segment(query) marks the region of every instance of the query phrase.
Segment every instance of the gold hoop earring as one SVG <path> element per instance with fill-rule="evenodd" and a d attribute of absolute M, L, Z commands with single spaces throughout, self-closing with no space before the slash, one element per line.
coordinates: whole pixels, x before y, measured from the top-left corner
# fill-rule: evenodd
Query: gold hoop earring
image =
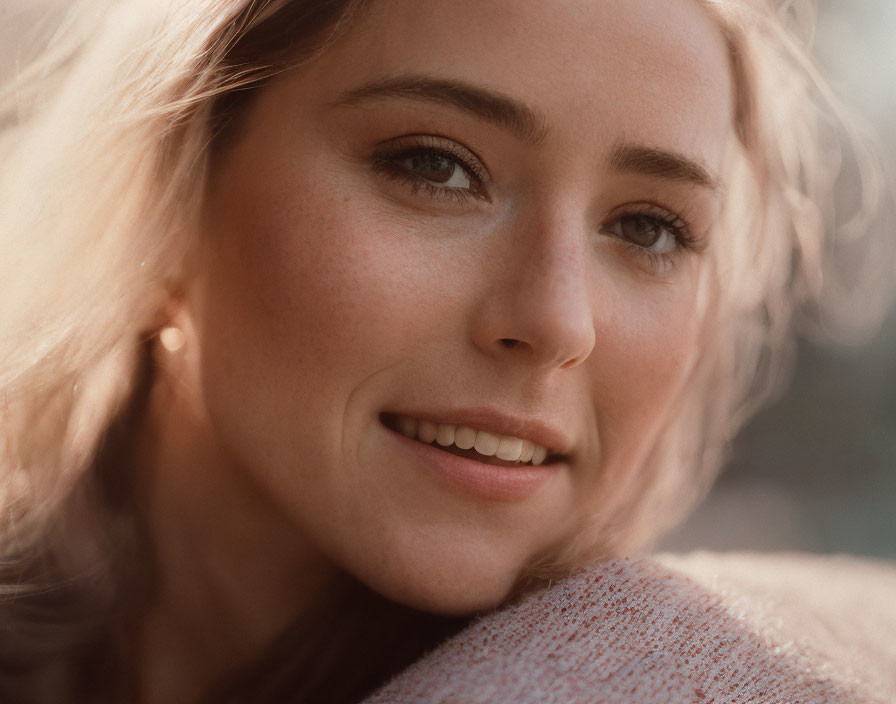
<path fill-rule="evenodd" d="M 163 347 L 170 352 L 175 352 L 181 349 L 184 345 L 186 341 L 184 333 L 180 328 L 173 326 L 166 326 L 160 331 L 159 336 L 160 341 Z"/>

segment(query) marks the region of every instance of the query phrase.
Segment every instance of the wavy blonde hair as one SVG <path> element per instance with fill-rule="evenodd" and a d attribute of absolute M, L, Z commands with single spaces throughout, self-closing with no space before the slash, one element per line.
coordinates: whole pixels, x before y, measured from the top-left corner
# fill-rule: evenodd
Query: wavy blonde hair
<path fill-rule="evenodd" d="M 320 51 L 363 9 L 364 0 L 83 0 L 42 55 L 0 92 L 0 429 L 0 611 L 20 636 L 13 646 L 0 646 L 0 661 L 35 651 L 60 660 L 108 624 L 109 603 L 120 603 L 124 571 L 141 536 L 128 511 L 127 455 L 112 452 L 134 418 L 125 412 L 153 371 L 146 364 L 147 343 L 164 319 L 166 301 L 190 270 L 196 219 L 216 146 L 256 89 L 281 72 Z M 775 0 L 701 0 L 726 33 L 736 87 L 737 152 L 730 161 L 722 223 L 726 245 L 715 250 L 716 295 L 706 302 L 707 325 L 699 358 L 648 464 L 629 479 L 605 476 L 605 501 L 573 545 L 561 546 L 532 565 L 532 575 L 554 575 L 593 556 L 640 549 L 680 519 L 709 488 L 734 433 L 776 386 L 789 357 L 795 318 L 827 331 L 843 328 L 853 335 L 872 328 L 883 311 L 893 259 L 884 241 L 892 199 L 871 139 L 829 91 L 807 56 L 810 3 Z M 845 171 L 855 176 L 846 198 L 836 198 Z M 39 595 L 59 594 L 63 584 L 76 596 L 39 601 Z M 81 618 L 59 615 L 76 602 L 83 606 Z"/>

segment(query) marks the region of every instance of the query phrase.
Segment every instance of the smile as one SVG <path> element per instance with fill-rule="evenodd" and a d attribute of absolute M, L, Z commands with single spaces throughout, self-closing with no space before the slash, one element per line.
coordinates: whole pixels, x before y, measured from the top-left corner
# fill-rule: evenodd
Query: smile
<path fill-rule="evenodd" d="M 405 415 L 396 415 L 388 414 L 383 417 L 383 422 L 392 429 L 411 439 L 430 445 L 436 446 L 452 454 L 490 464 L 498 464 L 506 466 L 541 466 L 551 453 L 548 449 L 529 440 L 512 436 L 502 435 L 468 426 L 424 420 Z"/>

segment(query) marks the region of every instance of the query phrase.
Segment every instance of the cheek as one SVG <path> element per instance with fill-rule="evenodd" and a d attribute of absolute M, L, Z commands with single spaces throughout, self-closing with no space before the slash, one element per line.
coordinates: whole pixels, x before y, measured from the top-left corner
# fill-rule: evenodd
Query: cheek
<path fill-rule="evenodd" d="M 421 306 L 434 272 L 418 238 L 410 237 L 411 227 L 386 219 L 368 195 L 307 159 L 301 169 L 286 165 L 268 181 L 289 186 L 276 191 L 255 180 L 237 181 L 217 195 L 216 253 L 210 273 L 215 309 L 207 312 L 205 319 L 220 321 L 221 331 L 231 340 L 233 364 L 254 360 L 255 378 L 251 382 L 288 406 L 291 392 L 313 391 L 325 383 L 328 393 L 308 394 L 321 404 L 341 397 L 367 375 L 400 362 L 413 341 L 433 334 L 440 318 Z"/>
<path fill-rule="evenodd" d="M 592 395 L 599 429 L 605 471 L 611 475 L 616 471 L 629 471 L 641 465 L 663 427 L 697 354 L 700 327 L 695 282 L 698 277 L 689 275 L 674 283 L 655 284 L 627 292 L 599 316 L 597 332 L 598 339 L 591 361 Z"/>

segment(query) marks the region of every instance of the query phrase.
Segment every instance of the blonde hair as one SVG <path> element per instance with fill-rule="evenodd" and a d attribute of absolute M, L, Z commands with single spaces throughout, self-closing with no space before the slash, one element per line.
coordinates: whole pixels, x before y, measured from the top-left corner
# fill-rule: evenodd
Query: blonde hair
<path fill-rule="evenodd" d="M 4 281 L 0 304 L 0 529 L 0 607 L 21 628 L 37 619 L 22 598 L 97 572 L 109 575 L 113 556 L 137 538 L 125 505 L 112 523 L 100 521 L 85 532 L 131 536 L 81 551 L 92 558 L 70 561 L 65 548 L 50 540 L 70 518 L 66 508 L 78 503 L 87 522 L 108 509 L 108 491 L 95 489 L 98 461 L 114 427 L 147 374 L 145 346 L 160 324 L 169 295 L 188 272 L 197 217 L 213 149 L 254 89 L 303 58 L 323 49 L 364 5 L 363 1 L 197 0 L 164 3 L 157 0 L 84 0 L 46 51 L 0 94 L 0 281 Z M 761 0 L 703 0 L 725 31 L 737 86 L 738 153 L 731 159 L 721 232 L 727 237 L 715 263 L 717 296 L 708 302 L 705 344 L 674 412 L 646 467 L 627 478 L 604 476 L 606 502 L 572 546 L 561 546 L 532 566 L 532 574 L 553 574 L 589 556 L 638 549 L 681 518 L 709 487 L 734 433 L 774 388 L 791 345 L 794 316 L 815 320 L 822 329 L 849 328 L 850 334 L 872 328 L 883 310 L 892 260 L 877 228 L 891 201 L 872 144 L 819 78 L 792 26 L 806 19 L 808 3 Z M 859 184 L 847 209 L 833 209 L 842 167 L 854 169 Z M 126 467 L 109 462 L 103 481 L 126 484 Z M 60 653 L 86 635 L 58 637 Z M 868 313 L 861 321 L 853 313 L 858 299 Z"/>
<path fill-rule="evenodd" d="M 146 344 L 163 320 L 165 303 L 186 272 L 214 142 L 238 111 L 238 100 L 303 58 L 323 49 L 362 6 L 362 0 L 198 0 L 187 2 L 148 0 L 81 0 L 45 52 L 0 93 L 0 247 L 0 320 L 0 552 L 0 605 L 8 635 L 0 642 L 0 662 L 40 667 L 11 681 L 0 671 L 0 699 L 19 701 L 21 693 L 40 690 L 48 668 L 65 667 L 132 606 L 121 592 L 140 559 L 139 532 L 128 497 L 127 459 L 119 436 L 128 429 L 114 426 L 149 371 Z"/>

